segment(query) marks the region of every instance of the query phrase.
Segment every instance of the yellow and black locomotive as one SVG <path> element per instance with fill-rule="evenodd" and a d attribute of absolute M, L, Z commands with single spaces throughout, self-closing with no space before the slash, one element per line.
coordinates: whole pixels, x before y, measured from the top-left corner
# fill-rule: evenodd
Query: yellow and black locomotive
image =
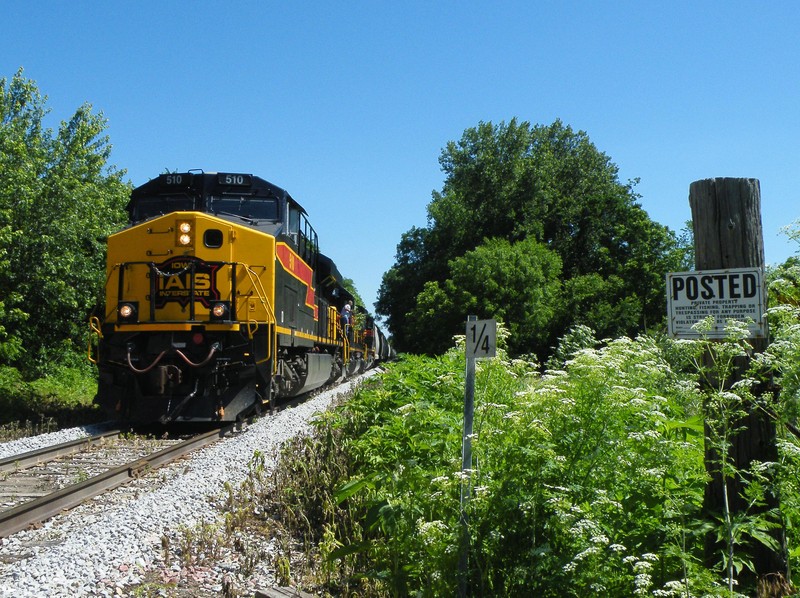
<path fill-rule="evenodd" d="M 131 226 L 109 237 L 104 318 L 92 317 L 91 326 L 99 340 L 96 354 L 89 352 L 99 369 L 97 402 L 113 416 L 133 422 L 231 421 L 281 398 L 297 395 L 362 370 L 390 354 L 385 337 L 361 307 L 360 322 L 343 324 L 339 314 L 352 300 L 333 261 L 319 251 L 318 239 L 304 209 L 284 190 L 251 174 L 193 172 L 164 174 L 133 190 L 127 207 Z"/>

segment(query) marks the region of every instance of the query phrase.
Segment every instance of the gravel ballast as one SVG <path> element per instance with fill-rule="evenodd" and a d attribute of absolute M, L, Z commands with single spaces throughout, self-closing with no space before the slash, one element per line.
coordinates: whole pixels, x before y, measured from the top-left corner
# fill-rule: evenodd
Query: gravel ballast
<path fill-rule="evenodd" d="M 250 459 L 256 450 L 266 455 L 266 467 L 273 467 L 282 444 L 296 435 L 307 432 L 314 415 L 327 409 L 339 395 L 350 392 L 357 379 L 326 391 L 300 404 L 259 420 L 246 430 L 199 451 L 188 458 L 160 469 L 133 493 L 129 484 L 45 522 L 40 529 L 22 531 L 0 541 L 0 596 L 17 598 L 49 596 L 115 596 L 128 594 L 126 588 L 142 582 L 145 572 L 162 565 L 162 538 L 181 527 L 216 521 L 218 516 L 209 498 L 222 495 L 226 481 L 235 486 L 244 479 Z M 61 442 L 93 433 L 91 428 L 84 427 L 58 432 L 58 439 L 42 438 L 0 444 L 0 455 L 18 453 L 48 443 Z"/>
<path fill-rule="evenodd" d="M 102 433 L 108 427 L 101 425 L 90 425 L 61 430 L 56 432 L 27 437 L 12 441 L 0 443 L 0 459 L 2 459 L 23 453 L 58 444 L 64 443 Z"/>

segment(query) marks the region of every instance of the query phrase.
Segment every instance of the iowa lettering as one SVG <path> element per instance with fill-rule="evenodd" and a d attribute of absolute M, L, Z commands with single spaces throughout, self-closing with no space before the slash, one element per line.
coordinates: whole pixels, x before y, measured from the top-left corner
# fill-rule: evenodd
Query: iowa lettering
<path fill-rule="evenodd" d="M 716 299 L 729 299 L 752 298 L 757 295 L 757 279 L 754 273 L 728 273 L 726 274 L 703 275 L 676 277 L 672 277 L 671 293 L 673 301 L 678 301 L 684 298 L 691 301 L 699 299 L 707 300 Z"/>

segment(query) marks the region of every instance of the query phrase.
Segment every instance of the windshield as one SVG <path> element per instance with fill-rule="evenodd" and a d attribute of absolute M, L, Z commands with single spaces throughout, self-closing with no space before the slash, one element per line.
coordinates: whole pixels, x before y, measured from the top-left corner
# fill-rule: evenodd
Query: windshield
<path fill-rule="evenodd" d="M 214 214 L 233 215 L 256 220 L 267 220 L 277 222 L 279 218 L 277 201 L 272 198 L 232 197 L 212 197 L 210 203 L 210 212 Z"/>
<path fill-rule="evenodd" d="M 146 220 L 154 217 L 177 211 L 190 211 L 194 210 L 194 203 L 193 199 L 185 195 L 177 196 L 162 196 L 141 198 L 137 200 L 133 212 L 133 221 L 139 221 Z"/>

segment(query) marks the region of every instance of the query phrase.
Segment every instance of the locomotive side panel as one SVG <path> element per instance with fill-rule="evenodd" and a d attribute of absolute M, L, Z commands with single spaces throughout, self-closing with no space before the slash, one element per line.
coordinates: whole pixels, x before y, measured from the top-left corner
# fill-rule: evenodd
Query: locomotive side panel
<path fill-rule="evenodd" d="M 280 290 L 276 314 L 279 345 L 289 347 L 311 347 L 320 340 L 317 334 L 318 308 L 314 282 L 314 271 L 287 242 L 277 242 L 276 247 L 276 285 Z"/>

